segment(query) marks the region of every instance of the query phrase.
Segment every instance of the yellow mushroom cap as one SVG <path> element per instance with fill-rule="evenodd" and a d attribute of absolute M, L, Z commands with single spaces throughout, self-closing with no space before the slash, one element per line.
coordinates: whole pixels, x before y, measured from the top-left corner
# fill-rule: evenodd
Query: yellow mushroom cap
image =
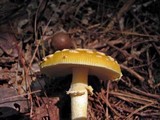
<path fill-rule="evenodd" d="M 120 79 L 122 75 L 120 67 L 118 63 L 112 57 L 108 56 L 107 56 L 103 53 L 87 49 L 77 49 L 73 50 L 65 49 L 64 50 L 55 52 L 56 53 L 46 56 L 40 64 L 40 68 L 42 73 L 43 73 L 50 77 L 57 76 L 64 76 L 72 73 L 73 68 L 84 67 L 88 68 L 88 74 L 90 75 L 94 75 L 103 80 L 116 80 Z"/>

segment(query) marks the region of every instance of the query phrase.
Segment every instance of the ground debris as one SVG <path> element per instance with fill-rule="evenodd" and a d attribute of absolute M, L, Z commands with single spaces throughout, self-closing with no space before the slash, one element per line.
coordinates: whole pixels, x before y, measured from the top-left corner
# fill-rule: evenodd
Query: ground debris
<path fill-rule="evenodd" d="M 118 61 L 122 70 L 123 76 L 121 80 L 117 82 L 108 82 L 100 81 L 99 86 L 95 85 L 93 96 L 89 96 L 88 116 L 88 120 L 110 120 L 131 119 L 135 120 L 140 119 L 159 119 L 160 105 L 159 101 L 160 97 L 160 78 L 159 80 L 160 72 L 160 41 L 159 43 L 160 35 L 160 13 L 159 8 L 160 4 L 159 0 L 148 1 L 144 0 L 137 1 L 133 0 L 123 1 L 125 0 L 103 1 L 49 1 L 28 1 L 2 0 L 0 3 L 0 72 L 0 85 L 2 92 L 5 88 L 7 94 L 9 95 L 9 100 L 21 100 L 21 98 L 26 99 L 29 103 L 29 109 L 25 115 L 31 119 L 35 120 L 42 119 L 52 119 L 56 120 L 61 118 L 70 119 L 70 106 L 66 103 L 70 103 L 69 97 L 65 96 L 71 81 L 66 82 L 66 79 L 71 79 L 71 77 L 59 78 L 59 82 L 55 82 L 56 77 L 50 80 L 40 73 L 39 64 L 43 57 L 53 52 L 51 42 L 48 38 L 52 38 L 55 33 L 61 31 L 65 31 L 73 41 L 75 48 L 84 48 L 97 50 L 111 56 Z M 11 107 L 11 111 L 15 114 L 15 109 L 13 105 L 6 103 L 2 107 Z M 67 114 L 59 114 L 62 109 Z M 59 99 L 59 105 L 55 104 Z M 32 86 L 39 86 L 33 89 Z M 14 89 L 14 94 L 10 93 Z M 7 102 L 8 98 L 4 98 Z"/>

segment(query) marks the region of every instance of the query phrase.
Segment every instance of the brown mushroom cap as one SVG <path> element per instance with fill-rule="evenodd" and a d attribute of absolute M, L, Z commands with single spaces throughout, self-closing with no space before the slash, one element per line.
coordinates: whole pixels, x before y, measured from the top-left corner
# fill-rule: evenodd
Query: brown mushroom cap
<path fill-rule="evenodd" d="M 69 49 L 73 47 L 73 43 L 72 40 L 69 35 L 65 32 L 58 32 L 56 33 L 55 33 L 51 39 L 51 47 L 56 50 Z"/>
<path fill-rule="evenodd" d="M 120 79 L 122 75 L 119 64 L 113 58 L 109 56 L 107 56 L 103 53 L 86 49 L 77 49 L 73 50 L 65 49 L 64 50 L 55 52 L 55 53 L 48 56 L 44 58 L 42 62 L 40 64 L 42 74 L 43 73 L 49 76 L 49 77 L 58 76 L 62 76 L 70 74 L 72 74 L 72 69 L 76 67 L 76 68 L 80 67 L 84 67 L 88 68 L 89 72 L 87 73 L 90 75 L 94 75 L 98 77 L 103 80 L 107 80 L 105 79 L 112 80 L 116 80 Z"/>

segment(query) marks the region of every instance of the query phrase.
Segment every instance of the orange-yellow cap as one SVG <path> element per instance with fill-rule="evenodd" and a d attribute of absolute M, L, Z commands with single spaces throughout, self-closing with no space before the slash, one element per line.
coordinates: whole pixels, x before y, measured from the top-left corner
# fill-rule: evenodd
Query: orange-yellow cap
<path fill-rule="evenodd" d="M 40 66 L 41 72 L 45 74 L 50 77 L 57 76 L 62 76 L 70 74 L 72 74 L 73 68 L 83 67 L 88 68 L 88 74 L 90 75 L 94 75 L 103 80 L 116 80 L 120 79 L 122 75 L 120 67 L 118 63 L 112 57 L 108 56 L 107 56 L 103 53 L 94 50 L 84 49 L 77 49 L 73 50 L 67 49 L 63 49 L 65 50 L 54 52 L 56 53 L 46 56 L 40 64 Z"/>

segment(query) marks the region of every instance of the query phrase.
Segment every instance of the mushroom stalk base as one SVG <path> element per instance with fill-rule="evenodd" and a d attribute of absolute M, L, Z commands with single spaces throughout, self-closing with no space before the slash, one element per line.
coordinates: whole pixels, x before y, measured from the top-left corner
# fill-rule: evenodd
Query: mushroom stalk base
<path fill-rule="evenodd" d="M 87 118 L 87 113 L 88 97 L 88 69 L 86 68 L 74 68 L 73 71 L 72 83 L 70 88 L 68 92 L 66 93 L 70 94 L 71 100 L 71 108 L 72 120 L 86 120 Z"/>

